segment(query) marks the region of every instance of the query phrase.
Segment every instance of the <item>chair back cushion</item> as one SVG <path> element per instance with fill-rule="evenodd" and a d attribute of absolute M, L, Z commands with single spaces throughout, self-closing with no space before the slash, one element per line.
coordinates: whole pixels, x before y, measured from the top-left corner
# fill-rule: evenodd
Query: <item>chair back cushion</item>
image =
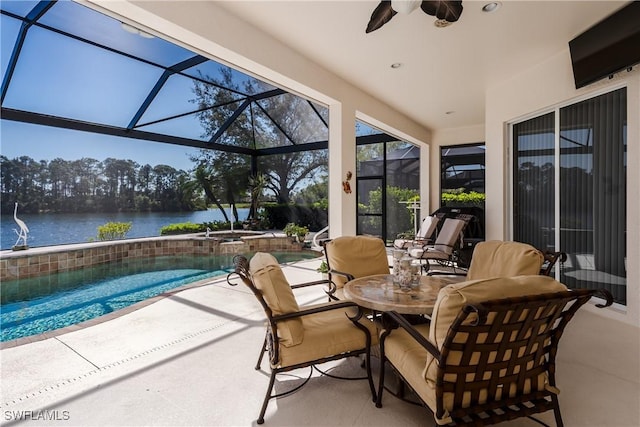
<path fill-rule="evenodd" d="M 434 249 L 445 253 L 451 255 L 464 227 L 465 223 L 461 220 L 449 218 L 446 218 L 434 244 Z"/>
<path fill-rule="evenodd" d="M 550 277 L 537 275 L 495 278 L 463 282 L 446 286 L 439 293 L 433 311 L 431 325 L 429 331 L 429 340 L 441 350 L 450 327 L 458 314 L 466 304 L 474 304 L 489 300 L 557 292 L 567 290 L 566 286 Z M 424 373 L 426 380 L 435 382 L 437 371 L 437 362 L 429 355 Z"/>
<path fill-rule="evenodd" d="M 524 243 L 503 241 L 487 241 L 478 243 L 475 247 L 466 279 L 468 281 L 501 277 L 509 277 L 525 275 L 538 275 L 544 259 L 543 254 L 532 246 Z"/>
<path fill-rule="evenodd" d="M 250 271 L 253 282 L 255 286 L 261 293 L 266 303 L 271 310 L 273 315 L 277 315 L 286 314 L 299 311 L 299 307 L 292 290 L 277 260 L 270 254 L 257 252 L 252 258 L 250 262 Z M 278 322 L 278 334 L 281 344 L 287 347 L 299 344 L 303 341 L 304 331 L 302 320 L 298 318 Z"/>
<path fill-rule="evenodd" d="M 385 244 L 380 238 L 368 236 L 343 236 L 334 239 L 326 243 L 325 248 L 326 255 L 329 268 L 341 272 L 350 274 L 356 278 L 372 275 L 381 274 L 389 274 L 389 261 L 387 255 Z M 348 279 L 340 275 L 334 274 L 332 280 L 338 288 L 342 288 Z"/>
<path fill-rule="evenodd" d="M 421 226 L 416 237 L 419 239 L 428 239 L 433 236 L 439 222 L 439 218 L 435 216 L 426 216 L 422 222 Z"/>

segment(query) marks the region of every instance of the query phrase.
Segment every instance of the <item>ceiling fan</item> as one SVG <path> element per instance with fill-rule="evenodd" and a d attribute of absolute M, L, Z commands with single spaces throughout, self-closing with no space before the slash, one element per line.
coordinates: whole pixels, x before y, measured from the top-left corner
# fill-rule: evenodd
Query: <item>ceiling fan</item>
<path fill-rule="evenodd" d="M 437 18 L 435 25 L 439 27 L 445 27 L 458 20 L 462 13 L 463 8 L 461 0 L 457 1 L 453 0 L 434 0 L 430 1 L 412 0 L 383 0 L 375 9 L 372 14 L 366 29 L 366 34 L 378 29 L 391 20 L 397 13 L 406 14 L 410 13 L 419 7 L 427 14 Z"/>

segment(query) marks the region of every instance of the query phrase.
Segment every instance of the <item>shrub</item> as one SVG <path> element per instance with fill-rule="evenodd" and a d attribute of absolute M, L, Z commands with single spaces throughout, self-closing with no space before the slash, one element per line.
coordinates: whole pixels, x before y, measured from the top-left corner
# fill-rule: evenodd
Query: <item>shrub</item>
<path fill-rule="evenodd" d="M 485 200 L 485 194 L 472 191 L 473 192 L 464 192 L 461 190 L 450 190 L 442 193 L 441 198 L 443 205 L 450 206 L 474 206 L 483 207 Z"/>
<path fill-rule="evenodd" d="M 181 234 L 194 233 L 206 231 L 207 226 L 204 224 L 197 224 L 189 222 L 172 224 L 162 227 L 160 231 L 160 235 L 174 235 Z"/>
<path fill-rule="evenodd" d="M 97 231 L 98 231 L 97 238 L 98 240 L 102 241 L 120 239 L 124 239 L 126 235 L 130 230 L 132 226 L 132 222 L 109 222 L 101 226 L 98 226 Z"/>
<path fill-rule="evenodd" d="M 266 226 L 277 229 L 282 229 L 289 223 L 303 224 L 313 231 L 317 231 L 328 225 L 328 209 L 321 204 L 318 206 L 314 206 L 290 204 L 286 204 L 264 203 L 261 218 L 264 226 Z"/>

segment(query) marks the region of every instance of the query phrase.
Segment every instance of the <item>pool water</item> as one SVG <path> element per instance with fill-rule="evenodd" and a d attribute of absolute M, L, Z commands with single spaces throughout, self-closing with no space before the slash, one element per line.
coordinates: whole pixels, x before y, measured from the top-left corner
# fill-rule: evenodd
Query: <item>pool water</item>
<path fill-rule="evenodd" d="M 51 275 L 45 277 L 2 282 L 2 295 L 0 319 L 1 337 L 0 341 L 6 341 L 47 332 L 89 320 L 112 312 L 187 284 L 216 276 L 225 275 L 232 271 L 232 256 L 188 256 L 180 257 L 173 256 L 134 260 L 125 260 L 85 269 Z M 306 253 L 275 253 L 276 258 L 282 263 L 318 256 Z"/>

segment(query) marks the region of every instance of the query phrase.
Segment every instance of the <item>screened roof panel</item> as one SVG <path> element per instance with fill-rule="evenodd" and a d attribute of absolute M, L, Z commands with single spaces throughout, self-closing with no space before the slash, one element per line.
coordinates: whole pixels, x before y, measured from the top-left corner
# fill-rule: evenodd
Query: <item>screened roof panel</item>
<path fill-rule="evenodd" d="M 295 146 L 328 140 L 328 109 L 286 92 L 260 80 L 159 38 L 148 35 L 74 1 L 1 1 L 2 110 L 4 119 L 33 123 L 45 123 L 50 126 L 94 131 L 98 133 L 126 137 L 132 129 L 149 132 L 135 134 L 137 138 L 192 145 L 191 140 L 239 146 L 250 149 Z M 21 49 L 17 49 L 21 35 L 25 37 Z"/>
<path fill-rule="evenodd" d="M 361 121 L 356 121 L 356 127 L 355 131 L 356 133 L 356 137 L 363 136 L 379 134 L 381 133 L 380 131 L 372 127 Z"/>
<path fill-rule="evenodd" d="M 118 126 L 126 126 L 162 72 L 160 68 L 142 63 L 37 27 L 30 29 L 17 63 L 3 106 L 23 110 L 86 121 Z M 136 80 L 129 77 L 136 76 Z"/>
<path fill-rule="evenodd" d="M 72 1 L 58 1 L 38 22 L 61 30 L 99 44 L 163 66 L 170 66 L 191 57 L 193 53 L 183 48 L 156 37 L 148 38 L 136 33 L 131 33 L 134 29 L 130 26 L 124 25 L 119 21 Z"/>
<path fill-rule="evenodd" d="M 301 144 L 327 140 L 328 138 L 328 128 L 311 106 L 309 102 L 304 99 L 288 93 L 279 96 L 257 101 L 257 104 L 264 109 L 264 113 L 273 121 L 278 128 L 297 144 Z"/>
<path fill-rule="evenodd" d="M 7 68 L 21 24 L 21 21 L 18 20 L 5 15 L 1 15 L 0 26 L 0 43 L 1 66 L 2 66 L 1 73 L 1 79 L 4 80 Z"/>
<path fill-rule="evenodd" d="M 197 111 L 203 108 L 212 107 L 210 103 L 206 105 L 200 105 L 201 100 L 197 99 L 194 90 L 196 84 L 195 80 L 180 74 L 174 74 L 168 78 L 150 105 L 146 110 L 138 124 L 143 124 L 162 119 L 168 117 Z M 227 91 L 230 99 L 240 99 L 242 95 Z"/>
<path fill-rule="evenodd" d="M 205 142 L 209 140 L 209 137 L 205 128 L 196 113 L 179 117 L 169 120 L 163 121 L 148 125 L 136 128 L 137 130 L 162 134 L 167 135 L 198 140 Z"/>
<path fill-rule="evenodd" d="M 29 1 L 26 0 L 22 1 L 2 1 L 2 9 L 20 16 L 25 18 L 29 12 L 38 4 L 38 1 Z"/>
<path fill-rule="evenodd" d="M 326 123 L 328 128 L 329 118 L 329 108 L 326 107 L 315 103 L 313 103 L 313 104 L 325 123 Z"/>
<path fill-rule="evenodd" d="M 257 146 L 257 141 L 254 141 L 254 131 L 257 130 L 252 124 L 251 110 L 247 107 L 230 125 L 215 142 L 224 144 L 255 149 Z M 259 139 L 256 134 L 256 139 Z"/>
<path fill-rule="evenodd" d="M 256 146 L 257 149 L 273 147 L 278 147 L 291 145 L 290 139 L 279 129 L 269 117 L 265 115 L 263 111 L 259 108 L 253 108 L 254 128 L 255 132 Z"/>
<path fill-rule="evenodd" d="M 231 82 L 233 85 L 233 89 L 245 95 L 250 95 L 269 91 L 275 89 L 275 87 L 267 83 L 213 61 L 208 61 L 187 69 L 182 72 L 192 77 L 202 79 L 216 83 L 220 83 L 224 81 L 222 70 L 230 70 L 231 74 Z"/>

